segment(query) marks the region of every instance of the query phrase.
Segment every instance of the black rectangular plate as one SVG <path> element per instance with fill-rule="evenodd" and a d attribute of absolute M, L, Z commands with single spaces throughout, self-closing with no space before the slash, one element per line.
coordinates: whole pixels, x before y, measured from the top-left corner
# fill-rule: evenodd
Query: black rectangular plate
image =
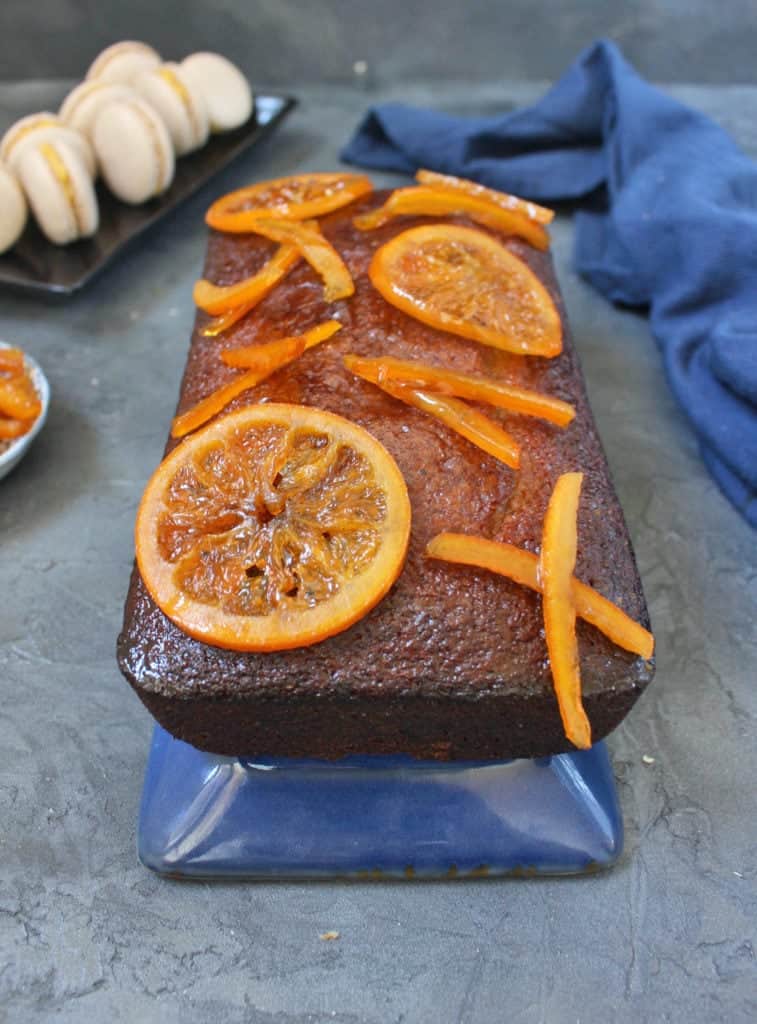
<path fill-rule="evenodd" d="M 258 95 L 255 99 L 255 110 L 247 123 L 235 131 L 213 136 L 203 148 L 178 160 L 173 183 L 163 195 L 139 206 L 130 206 L 114 198 L 100 181 L 97 189 L 100 214 L 100 225 L 95 237 L 65 246 L 57 246 L 47 241 L 31 218 L 22 238 L 9 252 L 0 256 L 0 286 L 41 295 L 65 297 L 74 293 L 87 284 L 124 249 L 206 183 L 241 153 L 270 133 L 296 104 L 295 98 L 279 95 Z"/>

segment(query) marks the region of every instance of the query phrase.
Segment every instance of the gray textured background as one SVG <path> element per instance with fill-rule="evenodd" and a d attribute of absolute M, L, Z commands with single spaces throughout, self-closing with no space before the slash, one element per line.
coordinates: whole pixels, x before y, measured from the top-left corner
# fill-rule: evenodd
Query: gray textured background
<path fill-rule="evenodd" d="M 348 81 L 354 60 L 366 60 L 377 82 L 424 78 L 543 79 L 558 76 L 577 52 L 601 34 L 614 38 L 643 73 L 659 81 L 757 82 L 757 7 L 754 0 L 629 0 L 422 0 L 190 0 L 132 0 L 125 4 L 109 0 L 2 0 L 0 7 L 0 78 L 80 76 L 99 48 L 121 38 L 140 38 L 156 46 L 169 59 L 196 49 L 218 49 L 248 68 L 256 80 L 285 85 L 295 81 Z"/>
<path fill-rule="evenodd" d="M 626 853 L 612 872 L 583 879 L 415 884 L 178 884 L 155 879 L 136 862 L 133 837 L 151 721 L 115 669 L 114 649 L 132 557 L 132 525 L 137 499 L 163 448 L 193 317 L 191 290 L 205 250 L 202 214 L 212 196 L 253 178 L 335 166 L 338 147 L 368 103 L 381 96 L 472 112 L 531 101 L 545 85 L 483 80 L 557 74 L 598 30 L 611 34 L 654 77 L 747 82 L 755 77 L 753 3 L 605 5 L 590 1 L 565 14 L 561 4 L 530 4 L 388 5 L 396 11 L 363 22 L 368 3 L 321 5 L 298 21 L 295 3 L 222 3 L 210 5 L 142 2 L 122 9 L 112 4 L 5 1 L 0 8 L 0 76 L 77 74 L 101 44 L 123 35 L 144 36 L 172 54 L 200 45 L 220 47 L 254 70 L 253 77 L 295 87 L 296 79 L 347 79 L 347 84 L 297 86 L 303 105 L 273 140 L 241 161 L 73 301 L 54 307 L 0 293 L 0 337 L 25 345 L 49 373 L 53 396 L 49 423 L 21 467 L 0 486 L 0 1021 L 270 1024 L 500 1024 L 647 1022 L 746 1024 L 757 1019 L 757 735 L 757 542 L 705 473 L 688 425 L 668 392 L 644 317 L 612 308 L 571 272 L 569 216 L 556 219 L 553 250 L 597 420 L 633 536 L 658 641 L 658 678 L 610 743 L 627 831 Z M 757 88 L 677 88 L 675 92 L 718 118 L 757 156 Z M 30 87 L 0 88 L 0 126 L 28 106 Z M 351 63 L 358 57 L 373 62 L 373 92 L 350 87 Z M 417 74 L 458 76 L 458 82 L 392 84 L 391 79 Z M 33 106 L 55 104 L 64 87 L 39 87 Z M 341 932 L 336 943 L 318 940 L 330 928 Z"/>

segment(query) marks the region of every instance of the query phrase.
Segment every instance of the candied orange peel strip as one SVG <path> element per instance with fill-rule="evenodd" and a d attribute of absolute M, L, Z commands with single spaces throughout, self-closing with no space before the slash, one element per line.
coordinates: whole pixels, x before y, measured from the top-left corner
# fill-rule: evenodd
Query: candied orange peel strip
<path fill-rule="evenodd" d="M 322 234 L 316 221 L 289 221 L 279 220 L 269 217 L 256 217 L 248 230 L 281 244 L 290 244 L 296 247 L 302 256 L 321 277 L 324 282 L 324 298 L 329 302 L 348 297 L 354 293 L 354 283 L 350 274 L 340 255 Z"/>
<path fill-rule="evenodd" d="M 221 334 L 244 317 L 258 304 L 257 300 L 249 305 L 243 304 L 235 307 L 209 321 L 201 331 L 201 335 L 205 337 L 216 337 Z"/>
<path fill-rule="evenodd" d="M 239 395 L 260 383 L 279 369 L 297 359 L 306 349 L 333 335 L 342 326 L 335 321 L 328 321 L 303 335 L 285 338 L 267 345 L 254 346 L 259 350 L 254 367 L 228 384 L 220 387 L 187 411 L 174 418 L 171 431 L 172 437 L 179 438 L 194 431 L 220 412 Z"/>
<path fill-rule="evenodd" d="M 538 569 L 539 557 L 533 553 L 508 544 L 470 535 L 454 533 L 442 533 L 431 539 L 426 549 L 427 556 L 440 560 L 483 568 L 504 576 L 538 593 L 542 592 Z M 618 646 L 647 660 L 652 658 L 654 651 L 654 636 L 614 604 L 595 590 L 575 578 L 571 579 L 577 615 L 599 630 Z"/>
<path fill-rule="evenodd" d="M 348 355 L 343 358 L 348 368 L 362 377 L 377 384 L 386 382 L 428 390 L 447 395 L 486 403 L 509 411 L 543 419 L 565 428 L 575 417 L 575 409 L 571 404 L 542 393 L 502 383 L 483 377 L 461 374 L 454 371 L 419 362 L 401 360 L 386 356 L 369 358 Z"/>
<path fill-rule="evenodd" d="M 263 344 L 223 350 L 219 355 L 225 365 L 237 368 L 263 370 L 272 367 L 271 372 L 295 358 L 305 351 L 330 338 L 341 329 L 342 324 L 335 320 L 329 320 L 309 330 L 302 335 L 287 337 Z"/>
<path fill-rule="evenodd" d="M 300 251 L 296 246 L 284 243 L 258 272 L 235 284 L 226 286 L 218 286 L 204 279 L 197 280 L 194 287 L 193 296 L 196 305 L 209 314 L 215 316 L 229 312 L 244 305 L 246 313 L 263 299 L 286 275 L 301 260 Z"/>
<path fill-rule="evenodd" d="M 470 180 L 425 169 L 419 169 L 415 178 L 421 184 L 462 193 L 487 200 L 507 210 L 518 211 L 537 223 L 544 225 L 551 223 L 555 215 L 554 210 L 539 205 L 533 202 L 507 193 L 492 189 Z"/>
<path fill-rule="evenodd" d="M 391 194 L 382 207 L 354 218 L 353 224 L 360 230 L 371 230 L 379 227 L 398 216 L 428 216 L 437 217 L 465 215 L 477 223 L 505 234 L 522 237 L 539 250 L 549 249 L 549 237 L 544 227 L 517 209 L 507 209 L 486 199 L 466 192 L 421 185 L 398 189 Z"/>
<path fill-rule="evenodd" d="M 345 357 L 345 363 L 352 372 L 378 386 L 389 395 L 434 417 L 475 445 L 513 469 L 520 468 L 520 449 L 516 441 L 494 421 L 457 399 L 410 387 L 406 387 L 384 381 L 380 382 L 364 375 L 355 365 L 348 362 L 351 357 Z"/>
<path fill-rule="evenodd" d="M 572 582 L 577 552 L 577 512 L 583 478 L 583 473 L 566 473 L 559 477 L 550 498 L 544 521 L 539 571 L 542 586 L 543 610 L 546 640 L 555 690 L 566 736 L 578 749 L 588 749 L 591 745 L 591 727 L 582 705 L 579 654 L 575 628 L 576 610 Z"/>
<path fill-rule="evenodd" d="M 236 190 L 217 199 L 207 211 L 206 221 L 209 226 L 220 231 L 232 233 L 245 233 L 252 230 L 251 223 L 258 218 L 265 216 L 297 221 L 324 215 L 347 205 L 373 189 L 369 178 L 363 175 L 339 172 L 326 172 L 295 175 L 261 182 Z"/>

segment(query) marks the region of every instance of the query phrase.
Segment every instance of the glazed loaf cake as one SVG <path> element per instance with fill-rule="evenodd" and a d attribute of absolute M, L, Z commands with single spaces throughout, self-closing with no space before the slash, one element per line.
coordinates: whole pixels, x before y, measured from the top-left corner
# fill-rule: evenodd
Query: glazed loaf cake
<path fill-rule="evenodd" d="M 156 607 L 134 569 L 118 648 L 119 666 L 153 716 L 167 731 L 203 750 L 226 755 L 338 758 L 351 754 L 405 754 L 434 760 L 536 757 L 571 750 L 560 719 L 545 645 L 540 596 L 487 571 L 435 561 L 423 556 L 427 542 L 442 530 L 476 534 L 539 552 L 545 507 L 561 473 L 580 469 L 585 474 L 579 513 L 577 575 L 646 627 L 649 621 L 629 538 L 588 403 L 549 256 L 512 237 L 505 240 L 549 289 L 564 320 L 564 350 L 554 359 L 514 356 L 424 325 L 387 303 L 371 285 L 367 270 L 375 249 L 403 229 L 427 222 L 427 218 L 405 218 L 368 233 L 355 229 L 352 217 L 382 204 L 387 194 L 375 193 L 321 219 L 322 230 L 344 259 L 355 281 L 355 294 L 347 300 L 326 304 L 320 279 L 302 262 L 253 312 L 224 335 L 224 347 L 241 346 L 299 333 L 332 316 L 344 325 L 339 333 L 236 400 L 230 409 L 262 400 L 315 406 L 341 414 L 369 430 L 393 454 L 406 481 L 414 514 L 407 562 L 393 589 L 373 611 L 345 632 L 313 646 L 277 653 L 240 653 L 209 646 L 184 634 Z M 420 360 L 533 388 L 575 404 L 577 416 L 565 431 L 533 418 L 491 412 L 522 446 L 521 469 L 516 473 L 431 418 L 350 374 L 341 361 L 347 352 Z M 618 725 L 653 676 L 653 664 L 623 650 L 581 621 L 578 630 L 584 705 L 597 741 Z M 258 271 L 275 249 L 272 243 L 256 236 L 211 234 L 205 268 L 206 278 L 225 285 Z M 200 335 L 207 316 L 199 312 L 177 407 L 182 412 L 236 375 L 218 359 L 219 340 Z M 451 221 L 476 227 L 461 216 Z"/>

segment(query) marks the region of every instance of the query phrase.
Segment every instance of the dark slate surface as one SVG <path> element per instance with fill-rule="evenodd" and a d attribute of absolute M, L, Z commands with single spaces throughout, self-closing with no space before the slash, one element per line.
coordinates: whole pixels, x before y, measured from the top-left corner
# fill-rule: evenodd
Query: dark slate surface
<path fill-rule="evenodd" d="M 193 318 L 191 290 L 205 251 L 202 213 L 213 194 L 259 177 L 335 166 L 337 149 L 373 95 L 344 87 L 301 89 L 302 105 L 275 138 L 233 168 L 79 296 L 56 307 L 0 293 L 0 338 L 27 346 L 47 370 L 54 394 L 49 422 L 27 458 L 0 488 L 0 1021 L 258 1022 L 262 1024 L 436 1022 L 750 1021 L 757 1017 L 755 779 L 757 775 L 757 537 L 723 499 L 701 465 L 693 437 L 665 386 L 644 318 L 613 309 L 574 276 L 569 267 L 571 220 L 561 215 L 554 232 L 558 268 L 597 419 L 630 526 L 658 639 L 658 679 L 610 742 L 625 817 L 628 846 L 620 864 L 607 874 L 580 879 L 422 884 L 178 884 L 152 877 L 135 861 L 135 822 L 151 722 L 115 667 L 114 648 L 132 556 L 132 523 L 138 497 L 162 450 Z M 404 87 L 401 97 L 458 110 L 491 110 L 535 99 L 540 87 L 497 84 Z M 757 154 L 757 88 L 679 88 L 675 93 L 711 112 Z M 59 87 L 0 88 L 0 118 L 40 108 L 62 93 Z M 341 934 L 333 943 L 318 938 L 330 928 Z"/>

